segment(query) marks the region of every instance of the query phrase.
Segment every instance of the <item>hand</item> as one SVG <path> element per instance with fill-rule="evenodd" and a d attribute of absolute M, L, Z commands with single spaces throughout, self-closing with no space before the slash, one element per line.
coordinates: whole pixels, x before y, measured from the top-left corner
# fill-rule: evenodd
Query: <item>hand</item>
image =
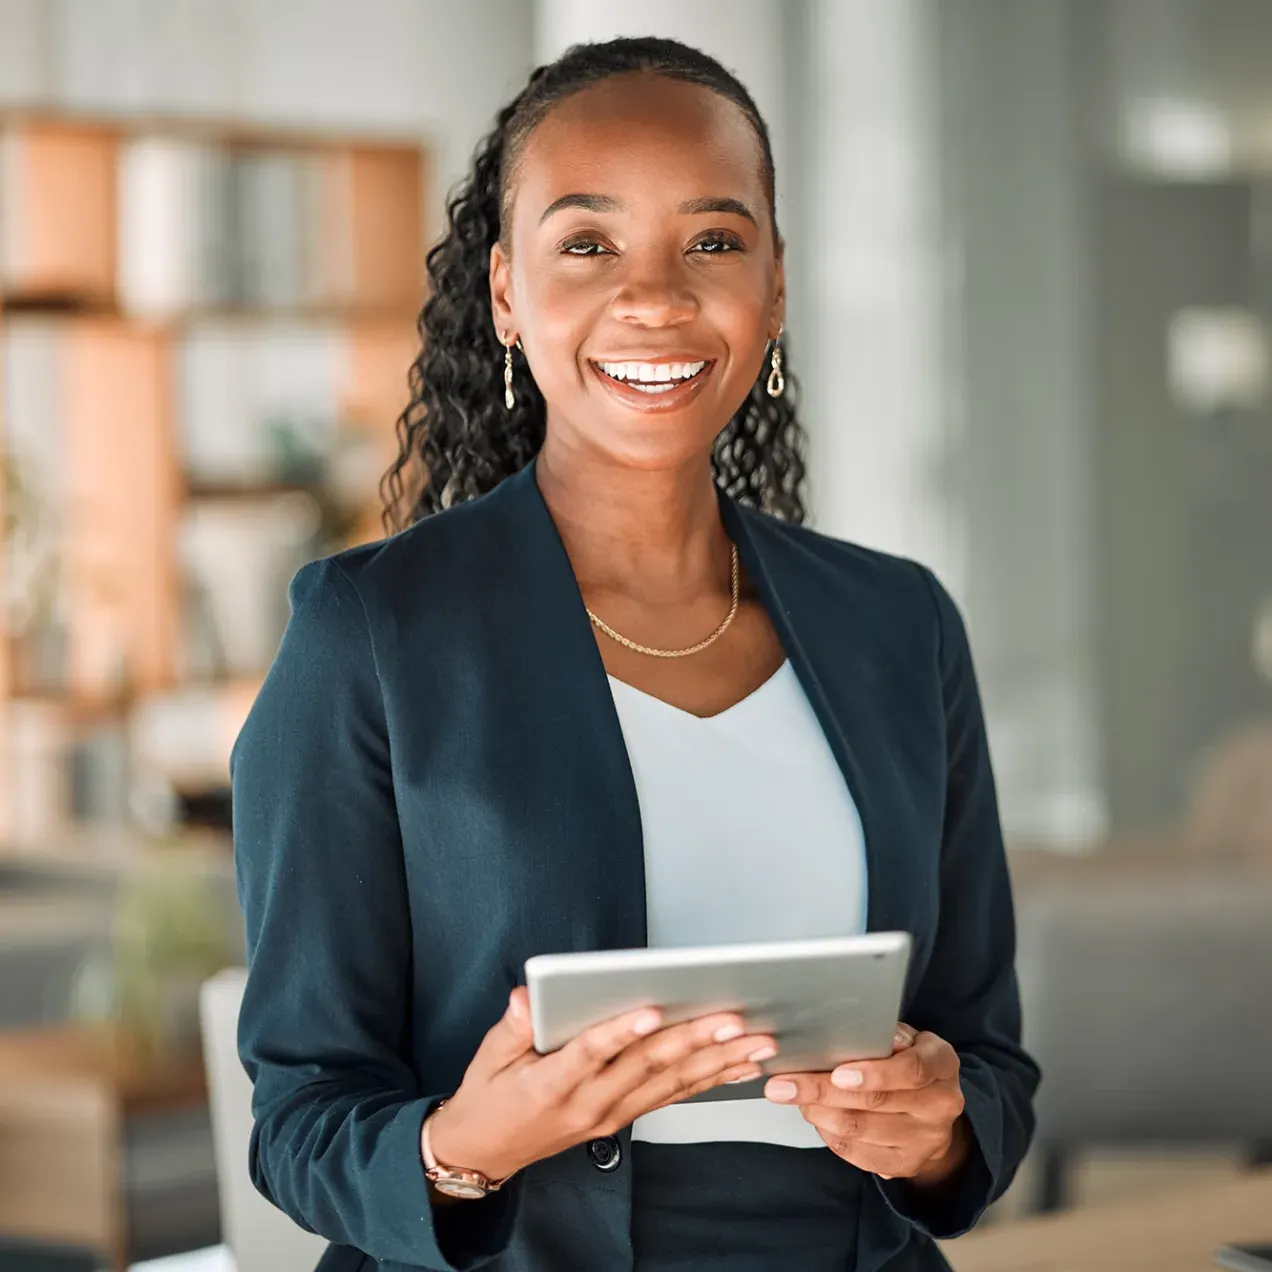
<path fill-rule="evenodd" d="M 904 1178 L 922 1186 L 939 1183 L 950 1177 L 967 1158 L 971 1136 L 963 1116 L 964 1100 L 959 1081 L 959 1058 L 951 1045 L 931 1032 L 918 1032 L 899 1024 L 892 1055 L 885 1059 L 861 1061 L 843 1065 L 828 1074 L 809 1073 L 774 1077 L 766 1084 L 765 1096 L 775 1103 L 798 1104 L 804 1117 L 817 1129 L 822 1139 L 840 1158 L 886 1179 Z"/>
<path fill-rule="evenodd" d="M 476 1170 L 497 1181 L 532 1163 L 590 1139 L 611 1135 L 642 1115 L 722 1083 L 760 1077 L 759 1062 L 777 1054 L 772 1037 L 745 1034 L 743 1020 L 737 1013 L 720 1013 L 664 1029 L 657 1009 L 638 1010 L 588 1029 L 555 1053 L 540 1057 L 534 1050 L 526 989 L 514 989 L 504 1016 L 486 1035 L 455 1094 L 430 1120 L 430 1143 L 438 1163 Z"/>

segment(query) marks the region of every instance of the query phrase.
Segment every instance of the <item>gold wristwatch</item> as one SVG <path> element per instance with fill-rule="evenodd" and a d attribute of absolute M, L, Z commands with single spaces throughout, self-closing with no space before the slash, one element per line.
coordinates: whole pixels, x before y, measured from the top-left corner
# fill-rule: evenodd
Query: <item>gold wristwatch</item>
<path fill-rule="evenodd" d="M 420 1144 L 425 1176 L 440 1193 L 448 1197 L 465 1200 L 477 1200 L 497 1191 L 507 1183 L 507 1178 L 493 1181 L 480 1171 L 439 1164 L 432 1151 L 429 1132 L 431 1120 L 446 1101 L 441 1101 L 425 1118 L 421 1129 Z"/>

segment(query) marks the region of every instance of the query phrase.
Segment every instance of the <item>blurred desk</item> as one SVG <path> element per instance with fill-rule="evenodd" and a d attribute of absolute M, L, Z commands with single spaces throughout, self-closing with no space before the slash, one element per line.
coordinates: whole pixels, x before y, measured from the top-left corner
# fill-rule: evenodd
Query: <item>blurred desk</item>
<path fill-rule="evenodd" d="M 0 1232 L 30 1238 L 88 1245 L 101 1251 L 119 1272 L 126 1266 L 128 1243 L 124 1166 L 126 1132 L 129 1118 L 206 1106 L 206 1086 L 200 1053 L 154 1056 L 119 1034 L 77 1026 L 0 1032 Z"/>
<path fill-rule="evenodd" d="M 1203 1272 L 1212 1267 L 1212 1251 L 1224 1244 L 1272 1240 L 1272 1171 L 1263 1171 L 1216 1185 L 1180 1190 L 1171 1190 L 1123 1202 L 1084 1207 L 1071 1211 L 991 1227 L 945 1245 L 945 1254 L 957 1272 Z"/>

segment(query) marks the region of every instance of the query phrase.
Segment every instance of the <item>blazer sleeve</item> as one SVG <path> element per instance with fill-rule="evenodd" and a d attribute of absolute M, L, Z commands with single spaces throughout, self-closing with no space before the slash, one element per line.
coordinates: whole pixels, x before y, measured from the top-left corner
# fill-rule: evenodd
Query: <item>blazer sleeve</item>
<path fill-rule="evenodd" d="M 910 1009 L 908 1024 L 940 1035 L 959 1052 L 966 1115 L 974 1140 L 970 1159 L 951 1181 L 937 1190 L 920 1190 L 902 1181 L 877 1181 L 886 1200 L 896 1212 L 936 1239 L 952 1238 L 969 1230 L 1010 1184 L 1035 1130 L 1032 1099 L 1041 1075 L 1021 1044 L 1021 1012 L 1015 972 L 1015 928 L 1012 897 L 980 697 L 964 623 L 952 599 L 928 569 L 919 566 L 936 608 L 947 757 L 947 782 L 940 869 L 940 915 L 934 948 Z"/>
<path fill-rule="evenodd" d="M 236 881 L 245 918 L 249 968 L 237 1034 L 241 1059 L 254 1085 L 250 1169 L 256 1188 L 301 1226 L 380 1260 L 446 1270 L 476 1268 L 499 1253 L 508 1242 L 519 1189 L 516 1182 L 488 1199 L 433 1209 L 420 1155 L 421 1121 L 444 1094 L 421 1092 L 409 1060 L 412 935 L 384 709 L 366 615 L 358 591 L 338 561 L 330 559 L 305 566 L 291 582 L 291 616 L 275 661 L 231 754 Z"/>

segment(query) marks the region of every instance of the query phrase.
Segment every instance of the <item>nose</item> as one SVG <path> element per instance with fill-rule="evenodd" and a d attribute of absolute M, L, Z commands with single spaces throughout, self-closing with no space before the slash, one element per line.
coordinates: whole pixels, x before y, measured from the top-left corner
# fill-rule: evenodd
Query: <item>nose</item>
<path fill-rule="evenodd" d="M 652 328 L 677 326 L 693 320 L 699 309 L 697 296 L 679 263 L 657 258 L 634 258 L 631 253 L 611 303 L 611 312 L 619 321 Z"/>

